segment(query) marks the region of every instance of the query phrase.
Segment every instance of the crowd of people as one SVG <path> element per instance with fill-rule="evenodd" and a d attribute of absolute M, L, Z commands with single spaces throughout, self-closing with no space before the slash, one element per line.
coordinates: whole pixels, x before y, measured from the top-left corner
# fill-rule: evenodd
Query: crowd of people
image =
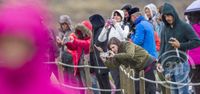
<path fill-rule="evenodd" d="M 187 18 L 187 22 L 180 19 L 175 7 L 169 3 L 165 3 L 158 7 L 151 2 L 142 9 L 131 4 L 125 4 L 119 9 L 113 10 L 110 19 L 104 19 L 101 14 L 94 14 L 77 24 L 73 25 L 71 17 L 66 14 L 60 16 L 58 21 L 59 27 L 55 32 L 44 23 L 44 18 L 45 16 L 42 11 L 32 6 L 24 6 L 14 5 L 1 7 L 0 18 L 0 85 L 0 92 L 3 94 L 122 94 L 122 91 L 114 91 L 117 89 L 121 89 L 120 82 L 120 77 L 119 66 L 134 69 L 135 73 L 135 78 L 139 78 L 139 72 L 144 70 L 145 74 L 144 77 L 150 80 L 156 80 L 155 71 L 159 72 L 164 75 L 164 78 L 173 82 L 185 83 L 186 84 L 190 82 L 196 83 L 200 83 L 200 55 L 197 53 L 200 52 L 200 12 L 186 12 L 184 14 Z M 191 94 L 191 92 L 188 85 L 170 85 L 171 94 Z M 105 91 L 77 89 L 58 85 L 51 81 L 52 73 L 63 85 L 74 87 L 91 87 L 101 89 L 112 90 L 110 91 Z M 145 90 L 146 94 L 156 94 L 156 92 L 162 92 L 157 84 L 148 82 L 145 82 Z M 89 71 L 88 69 L 76 67 L 80 65 L 88 65 L 96 67 L 107 67 L 105 68 L 90 68 Z M 140 94 L 139 86 L 139 82 L 135 80 L 135 86 L 136 94 Z M 194 94 L 199 94 L 200 86 L 193 86 Z M 63 81 L 60 81 L 60 73 L 63 74 Z M 54 64 L 44 63 L 45 62 L 56 62 Z M 58 67 L 62 66 L 61 71 L 58 71 Z M 65 66 L 64 64 L 74 66 L 74 67 Z M 62 65 L 56 63 L 61 61 Z"/>

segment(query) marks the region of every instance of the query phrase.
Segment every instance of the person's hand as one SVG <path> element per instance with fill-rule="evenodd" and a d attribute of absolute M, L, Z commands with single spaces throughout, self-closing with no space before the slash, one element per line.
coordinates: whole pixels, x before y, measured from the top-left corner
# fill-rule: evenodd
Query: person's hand
<path fill-rule="evenodd" d="M 74 40 L 74 37 L 73 36 L 69 36 L 70 43 L 71 42 L 75 41 Z"/>
<path fill-rule="evenodd" d="M 157 71 L 161 73 L 164 71 L 164 70 L 161 64 L 159 62 L 156 66 Z"/>
<path fill-rule="evenodd" d="M 107 29 L 107 30 L 112 27 L 111 24 L 112 26 L 112 22 L 108 21 L 105 23 L 105 29 Z"/>
<path fill-rule="evenodd" d="M 109 59 L 114 57 L 114 55 L 115 55 L 113 51 L 109 50 L 108 53 L 109 51 L 109 56 L 106 57 Z"/>
<path fill-rule="evenodd" d="M 180 42 L 175 38 L 170 38 L 170 39 L 169 43 L 175 48 L 180 48 Z"/>
<path fill-rule="evenodd" d="M 106 60 L 106 57 L 100 56 L 101 59 L 103 63 L 106 62 L 107 58 Z"/>
<path fill-rule="evenodd" d="M 108 22 L 105 23 L 105 28 L 108 29 L 109 27 L 110 26 Z"/>
<path fill-rule="evenodd" d="M 114 19 L 112 19 L 113 26 L 114 25 L 118 22 Z"/>
<path fill-rule="evenodd" d="M 56 37 L 57 44 L 58 42 L 60 44 L 61 43 L 61 39 L 58 37 Z"/>
<path fill-rule="evenodd" d="M 94 44 L 94 46 L 99 52 L 103 52 L 103 49 L 102 48 L 97 46 Z"/>
<path fill-rule="evenodd" d="M 56 40 L 59 45 L 63 45 L 64 44 L 63 41 L 64 40 L 62 40 L 58 37 L 56 37 Z"/>

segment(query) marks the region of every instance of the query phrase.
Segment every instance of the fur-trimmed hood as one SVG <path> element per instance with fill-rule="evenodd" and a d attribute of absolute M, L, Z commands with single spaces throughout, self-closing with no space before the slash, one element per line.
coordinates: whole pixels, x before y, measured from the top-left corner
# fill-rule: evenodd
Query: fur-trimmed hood
<path fill-rule="evenodd" d="M 69 28 L 71 32 L 73 28 L 72 24 L 72 21 L 70 17 L 67 15 L 61 15 L 59 19 L 59 24 L 66 23 L 69 25 Z"/>
<path fill-rule="evenodd" d="M 88 21 L 83 21 L 83 22 L 76 25 L 75 30 L 75 35 L 80 39 L 87 39 L 91 37 L 92 35 L 92 26 L 90 22 Z M 80 32 L 82 33 L 79 33 Z"/>

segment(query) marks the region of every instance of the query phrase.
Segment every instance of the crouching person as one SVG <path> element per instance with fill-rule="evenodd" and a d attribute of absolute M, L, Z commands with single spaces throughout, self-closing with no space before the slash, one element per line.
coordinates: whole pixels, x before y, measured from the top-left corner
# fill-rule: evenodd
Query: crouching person
<path fill-rule="evenodd" d="M 137 72 L 144 70 L 145 72 L 145 78 L 153 80 L 155 80 L 154 72 L 156 60 L 145 50 L 142 47 L 138 46 L 131 42 L 121 42 L 116 38 L 112 37 L 108 43 L 108 49 L 110 50 L 107 56 L 106 54 L 102 55 L 101 54 L 101 58 L 106 66 L 109 68 L 113 68 L 121 66 L 119 65 L 123 65 L 126 67 L 130 66 L 133 69 Z M 156 84 L 151 83 L 147 82 L 145 82 L 146 94 L 155 94 L 156 88 Z"/>

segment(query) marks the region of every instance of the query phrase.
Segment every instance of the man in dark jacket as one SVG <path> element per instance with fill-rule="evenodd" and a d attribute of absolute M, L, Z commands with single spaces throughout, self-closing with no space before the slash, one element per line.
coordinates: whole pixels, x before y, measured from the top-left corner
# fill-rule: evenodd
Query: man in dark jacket
<path fill-rule="evenodd" d="M 163 15 L 162 16 L 163 21 L 165 24 L 165 26 L 162 32 L 161 33 L 161 44 L 160 59 L 159 59 L 161 64 L 163 65 L 164 71 L 165 76 L 166 76 L 171 79 L 171 81 L 183 83 L 187 83 L 188 81 L 189 66 L 187 61 L 187 57 L 185 54 L 186 51 L 193 48 L 197 47 L 200 45 L 200 41 L 194 32 L 190 25 L 180 20 L 178 15 L 176 11 L 172 5 L 167 3 L 165 3 L 162 10 Z M 170 86 L 174 89 L 171 90 L 172 94 L 189 94 L 188 86 L 172 85 Z"/>
<path fill-rule="evenodd" d="M 93 46 L 98 46 L 102 48 L 103 48 L 104 51 L 108 50 L 107 49 L 107 41 L 105 42 L 100 42 L 99 43 L 98 38 L 104 26 L 105 22 L 102 16 L 98 14 L 95 14 L 90 17 L 89 18 L 90 21 L 93 27 L 93 38 L 91 43 L 90 62 L 90 63 L 95 66 L 98 66 L 105 67 L 105 66 L 100 58 L 100 52 Z M 107 69 L 94 69 L 94 71 L 96 75 L 97 79 L 99 83 L 100 88 L 103 89 L 110 89 L 111 87 L 109 81 L 109 76 L 108 74 L 109 70 Z M 110 94 L 110 92 L 103 92 L 102 90 L 101 94 Z"/>

